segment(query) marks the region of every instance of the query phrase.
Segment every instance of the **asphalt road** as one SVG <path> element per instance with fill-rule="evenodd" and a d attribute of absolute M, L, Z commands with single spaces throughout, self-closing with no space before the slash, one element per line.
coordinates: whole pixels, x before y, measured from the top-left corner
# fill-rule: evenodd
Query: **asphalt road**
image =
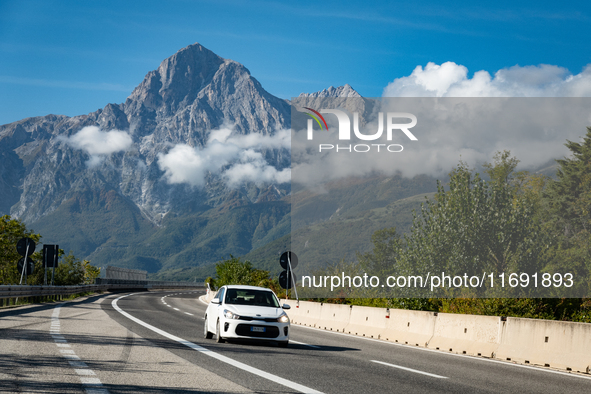
<path fill-rule="evenodd" d="M 126 296 L 111 296 L 100 304 L 109 317 L 155 346 L 163 348 L 191 363 L 255 392 L 266 393 L 318 392 L 327 393 L 507 393 L 591 393 L 591 377 L 473 357 L 451 354 L 403 345 L 292 325 L 289 348 L 280 348 L 270 343 L 229 343 L 219 344 L 203 338 L 203 318 L 206 305 L 198 299 L 199 294 L 194 292 L 142 292 Z"/>

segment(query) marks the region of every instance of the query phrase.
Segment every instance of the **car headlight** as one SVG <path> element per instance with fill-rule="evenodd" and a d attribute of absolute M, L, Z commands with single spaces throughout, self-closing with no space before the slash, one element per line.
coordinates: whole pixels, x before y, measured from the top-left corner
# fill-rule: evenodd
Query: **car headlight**
<path fill-rule="evenodd" d="M 223 313 L 224 313 L 224 317 L 228 319 L 240 319 L 240 316 L 228 310 L 224 310 Z"/>
<path fill-rule="evenodd" d="M 278 322 L 284 323 L 288 323 L 289 322 L 289 318 L 285 313 L 283 314 L 278 318 Z"/>

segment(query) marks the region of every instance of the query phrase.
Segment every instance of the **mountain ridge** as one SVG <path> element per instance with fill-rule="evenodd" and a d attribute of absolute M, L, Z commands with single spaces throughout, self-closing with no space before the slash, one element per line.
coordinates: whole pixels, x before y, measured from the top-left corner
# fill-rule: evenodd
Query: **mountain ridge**
<path fill-rule="evenodd" d="M 149 72 L 123 103 L 109 104 L 94 112 L 79 116 L 48 115 L 23 119 L 0 127 L 0 211 L 21 219 L 33 230 L 42 234 L 44 243 L 55 243 L 98 266 L 110 264 L 156 272 L 187 272 L 233 255 L 240 256 L 276 243 L 291 233 L 291 185 L 274 180 L 259 182 L 248 178 L 230 188 L 221 171 L 232 166 L 232 161 L 223 162 L 218 172 L 207 167 L 201 185 L 172 181 L 162 164 L 163 156 L 178 154 L 177 148 L 215 162 L 216 154 L 207 155 L 212 146 L 211 138 L 235 138 L 240 149 L 231 159 L 264 170 L 278 171 L 291 167 L 290 150 L 277 142 L 257 147 L 245 144 L 241 137 L 276 138 L 291 125 L 290 102 L 269 94 L 242 64 L 220 57 L 199 44 L 192 44 L 180 50 Z M 319 101 L 333 97 L 361 97 L 349 84 L 336 88 L 332 87 L 306 96 Z M 91 136 L 101 136 L 103 144 L 120 146 L 107 151 L 79 138 L 83 129 Z M 411 182 L 402 195 L 409 196 L 424 192 L 424 187 Z M 181 165 L 195 158 L 180 160 Z M 249 152 L 245 159 L 239 152 Z M 253 157 L 258 161 L 243 161 Z M 317 200 L 328 206 L 334 204 Z"/>
<path fill-rule="evenodd" d="M 204 147 L 209 131 L 230 123 L 236 134 L 258 133 L 269 136 L 280 129 L 289 127 L 289 104 L 271 95 L 253 78 L 245 67 L 234 61 L 223 59 L 198 44 L 192 44 L 164 60 L 156 70 L 149 72 L 123 104 L 110 104 L 90 114 L 71 117 L 56 115 L 29 118 L 0 127 L 1 154 L 4 159 L 0 168 L 0 180 L 2 187 L 3 212 L 10 206 L 10 213 L 29 222 L 34 222 L 69 198 L 69 191 L 91 186 L 117 185 L 122 195 L 132 200 L 153 223 L 157 224 L 168 211 L 179 208 L 179 202 L 167 196 L 167 189 L 175 189 L 176 194 L 193 194 L 192 190 L 182 185 L 170 185 L 166 183 L 157 164 L 158 154 L 170 150 L 171 144 L 187 144 L 194 147 Z M 89 155 L 65 145 L 58 137 L 68 138 L 87 126 L 96 126 L 103 130 L 123 130 L 128 132 L 133 141 L 133 148 L 124 153 L 118 152 L 109 155 L 99 167 L 92 170 L 101 175 L 97 178 L 81 165 Z M 280 168 L 287 168 L 290 162 L 287 152 L 264 152 Z M 32 158 L 28 166 L 23 165 L 28 158 L 24 151 L 33 151 L 36 145 L 44 144 L 44 152 L 37 152 L 39 157 Z M 65 161 L 85 175 L 83 180 L 78 179 L 60 165 Z M 217 182 L 209 191 L 210 197 L 218 197 L 227 191 Z M 39 188 L 34 179 L 48 180 L 49 186 Z M 17 163 L 13 150 L 21 149 L 21 163 Z M 6 169 L 8 162 L 13 163 L 11 172 Z M 14 190 L 19 188 L 23 190 L 19 197 Z M 55 182 L 55 176 L 68 182 Z M 123 171 L 111 171 L 120 167 Z M 198 191 L 196 197 L 203 198 Z"/>

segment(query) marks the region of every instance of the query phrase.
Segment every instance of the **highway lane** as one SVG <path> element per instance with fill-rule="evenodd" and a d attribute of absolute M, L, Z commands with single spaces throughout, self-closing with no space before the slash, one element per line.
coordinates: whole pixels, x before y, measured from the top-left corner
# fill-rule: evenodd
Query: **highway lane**
<path fill-rule="evenodd" d="M 286 349 L 263 343 L 233 343 L 217 344 L 212 340 L 202 339 L 203 317 L 206 306 L 197 299 L 198 292 L 168 292 L 140 293 L 122 298 L 117 303 L 122 310 L 150 325 L 228 358 L 324 393 L 376 393 L 380 392 L 438 393 L 490 393 L 494 392 L 557 393 L 591 392 L 591 379 L 478 358 L 461 356 L 359 337 L 296 326 L 292 326 L 291 337 L 293 343 Z M 137 334 L 191 362 L 256 392 L 294 392 L 298 391 L 217 360 L 163 336 L 118 313 L 106 299 L 101 305 L 110 317 Z"/>

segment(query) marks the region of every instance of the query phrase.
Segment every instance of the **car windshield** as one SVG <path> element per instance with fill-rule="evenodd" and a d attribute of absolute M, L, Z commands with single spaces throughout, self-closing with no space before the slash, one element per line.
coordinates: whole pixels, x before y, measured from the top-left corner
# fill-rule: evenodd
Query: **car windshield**
<path fill-rule="evenodd" d="M 225 304 L 247 305 L 256 306 L 271 307 L 278 308 L 279 304 L 273 293 L 269 291 L 249 289 L 233 289 L 229 288 L 226 293 L 225 300 Z"/>

